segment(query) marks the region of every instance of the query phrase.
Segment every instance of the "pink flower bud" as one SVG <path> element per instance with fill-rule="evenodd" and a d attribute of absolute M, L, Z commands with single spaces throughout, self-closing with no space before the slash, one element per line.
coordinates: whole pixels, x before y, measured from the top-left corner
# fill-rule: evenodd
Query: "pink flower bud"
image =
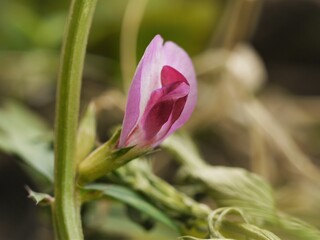
<path fill-rule="evenodd" d="M 163 44 L 162 36 L 156 35 L 147 48 L 138 66 L 131 85 L 129 92 L 124 120 L 118 148 L 127 147 L 135 145 L 141 147 L 154 147 L 158 145 L 168 136 L 183 125 L 190 117 L 196 105 L 197 93 L 197 85 L 195 73 L 191 60 L 187 53 L 173 42 L 166 42 Z"/>

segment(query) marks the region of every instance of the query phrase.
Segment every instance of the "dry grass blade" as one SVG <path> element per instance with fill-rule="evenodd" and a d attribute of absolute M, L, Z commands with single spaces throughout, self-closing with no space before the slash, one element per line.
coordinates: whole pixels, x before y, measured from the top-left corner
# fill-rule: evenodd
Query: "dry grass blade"
<path fill-rule="evenodd" d="M 263 130 L 264 134 L 274 145 L 279 151 L 281 151 L 289 162 L 291 167 L 298 173 L 306 178 L 311 180 L 315 182 L 319 182 L 320 178 L 320 173 L 316 166 L 312 162 L 300 149 L 294 141 L 289 135 L 277 122 L 258 100 L 252 100 L 247 102 L 243 102 L 241 106 L 246 113 L 249 118 L 250 123 L 258 126 Z"/>

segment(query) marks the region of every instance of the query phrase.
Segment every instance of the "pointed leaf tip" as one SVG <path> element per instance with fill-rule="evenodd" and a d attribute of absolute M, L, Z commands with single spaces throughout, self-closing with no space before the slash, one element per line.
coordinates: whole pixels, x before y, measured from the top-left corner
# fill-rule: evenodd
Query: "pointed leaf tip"
<path fill-rule="evenodd" d="M 28 194 L 28 198 L 33 199 L 37 206 L 38 205 L 44 205 L 42 206 L 50 205 L 54 200 L 55 199 L 51 196 L 45 193 L 39 193 L 32 190 L 31 190 L 29 186 L 25 186 L 25 188 L 27 191 L 29 195 Z"/>

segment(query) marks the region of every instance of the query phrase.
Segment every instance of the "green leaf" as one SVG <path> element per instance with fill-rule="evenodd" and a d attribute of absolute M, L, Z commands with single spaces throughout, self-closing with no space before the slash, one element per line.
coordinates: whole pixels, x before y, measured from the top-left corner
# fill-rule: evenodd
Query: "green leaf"
<path fill-rule="evenodd" d="M 281 239 L 269 231 L 260 228 L 256 226 L 251 224 L 248 220 L 247 214 L 240 209 L 232 207 L 226 207 L 224 208 L 219 208 L 214 211 L 210 214 L 208 218 L 209 222 L 209 229 L 211 237 L 219 238 L 230 237 L 238 239 L 246 239 L 248 238 L 258 240 L 279 240 Z"/>
<path fill-rule="evenodd" d="M 179 240 L 234 240 L 236 239 L 224 238 L 217 238 L 203 239 L 190 236 L 182 236 L 177 239 Z"/>
<path fill-rule="evenodd" d="M 128 188 L 121 186 L 108 184 L 91 184 L 85 187 L 86 191 L 87 190 L 99 191 L 105 196 L 113 198 L 139 210 L 144 213 L 156 220 L 168 226 L 173 229 L 178 231 L 178 230 L 175 224 L 163 213 L 145 200 L 138 194 Z"/>
<path fill-rule="evenodd" d="M 217 167 L 207 166 L 204 168 L 190 170 L 191 175 L 203 183 L 207 187 L 210 194 L 220 207 L 227 206 L 231 206 L 241 208 L 245 210 L 247 214 L 249 214 L 254 222 L 260 222 L 263 220 L 273 221 L 276 213 L 275 204 L 271 187 L 260 177 L 243 169 L 239 168 Z"/>
<path fill-rule="evenodd" d="M 237 224 L 229 222 L 224 222 L 223 224 L 223 228 L 225 228 L 229 230 L 229 231 L 233 231 L 237 233 L 239 235 L 243 235 L 244 237 L 240 239 L 249 239 L 247 238 L 254 240 L 281 240 L 280 238 L 268 230 L 262 229 L 254 225 L 246 223 Z"/>
<path fill-rule="evenodd" d="M 277 233 L 285 239 L 299 240 L 303 239 L 307 240 L 320 239 L 320 231 L 314 227 L 309 225 L 304 222 L 278 212 L 275 206 L 275 202 L 271 186 L 259 176 L 240 168 L 222 167 L 216 167 L 208 165 L 201 157 L 190 137 L 185 133 L 180 132 L 179 134 L 175 134 L 166 140 L 162 145 L 176 157 L 181 163 L 186 171 L 187 175 L 191 177 L 191 187 L 194 191 L 195 184 L 198 183 L 200 188 L 200 192 L 209 194 L 219 207 L 235 207 L 241 209 L 250 222 L 260 226 L 266 226 Z M 243 230 L 254 231 L 254 224 L 249 227 L 243 224 L 237 227 Z"/>
<path fill-rule="evenodd" d="M 7 102 L 0 110 L 0 149 L 9 154 L 16 154 L 26 163 L 49 180 L 49 181 L 53 182 L 53 152 L 50 147 L 51 133 L 44 123 L 44 121 L 29 110 L 17 103 L 13 102 Z"/>
<path fill-rule="evenodd" d="M 86 207 L 83 220 L 86 227 L 88 227 L 90 230 L 97 231 L 108 236 L 111 234 L 117 236 L 117 239 L 144 240 L 166 240 L 177 239 L 179 235 L 177 231 L 159 222 L 151 231 L 146 231 L 139 226 L 135 223 L 130 220 L 127 215 L 127 210 L 125 205 L 119 202 L 115 202 L 111 204 L 108 204 L 108 208 L 102 208 L 106 205 L 102 202 L 90 202 Z"/>
<path fill-rule="evenodd" d="M 191 183 L 193 188 L 195 185 L 195 180 L 203 186 L 205 187 L 204 192 L 209 194 L 220 207 L 234 207 L 241 208 L 252 218 L 251 221 L 259 223 L 267 221 L 274 221 L 276 217 L 275 203 L 272 189 L 269 184 L 257 175 L 241 168 L 223 167 L 211 166 L 202 159 L 190 136 L 183 132 L 178 133 L 180 134 L 175 134 L 166 140 L 162 145 L 175 156 L 182 164 L 188 176 L 192 177 Z"/>
<path fill-rule="evenodd" d="M 28 192 L 28 197 L 34 200 L 37 205 L 39 204 L 42 205 L 50 205 L 54 200 L 55 199 L 51 196 L 45 193 L 41 193 L 35 192 L 32 190 L 27 186 L 26 185 L 26 189 Z"/>
<path fill-rule="evenodd" d="M 175 134 L 166 140 L 162 145 L 175 156 L 182 164 L 187 174 L 192 177 L 191 186 L 194 190 L 195 183 L 194 180 L 197 180 L 200 185 L 205 188 L 204 192 L 209 194 L 220 207 L 229 206 L 237 207 L 243 209 L 257 222 L 269 220 L 272 221 L 275 217 L 275 201 L 274 201 L 272 189 L 267 182 L 257 175 L 240 168 L 222 167 L 211 166 L 202 159 L 190 136 L 183 132 L 178 133 L 180 134 Z"/>
<path fill-rule="evenodd" d="M 309 240 L 320 239 L 320 233 L 319 229 L 316 228 L 296 218 L 289 216 L 285 214 L 280 214 L 279 219 L 279 220 L 274 227 L 276 231 L 280 229 L 280 234 L 284 235 L 287 239 L 294 240 L 298 240 L 302 239 L 305 240 Z"/>

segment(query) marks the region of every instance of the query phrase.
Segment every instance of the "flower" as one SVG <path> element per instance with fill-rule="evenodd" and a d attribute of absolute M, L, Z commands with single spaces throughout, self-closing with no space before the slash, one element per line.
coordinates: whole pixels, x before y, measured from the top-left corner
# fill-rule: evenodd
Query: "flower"
<path fill-rule="evenodd" d="M 190 117 L 196 105 L 197 93 L 197 85 L 195 73 L 191 59 L 185 51 L 174 43 L 169 41 L 164 43 L 161 35 L 156 35 L 147 48 L 136 70 L 129 92 L 122 130 L 118 146 L 120 148 L 134 146 L 150 148 L 158 146 L 162 141 L 185 123 Z"/>

